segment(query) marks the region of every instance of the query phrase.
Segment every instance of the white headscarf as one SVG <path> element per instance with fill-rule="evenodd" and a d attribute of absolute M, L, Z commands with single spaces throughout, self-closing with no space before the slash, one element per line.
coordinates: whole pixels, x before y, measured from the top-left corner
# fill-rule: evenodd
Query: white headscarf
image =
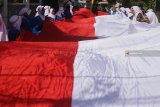
<path fill-rule="evenodd" d="M 44 9 L 45 9 L 44 16 L 48 16 L 50 13 L 50 6 L 45 6 Z"/>
<path fill-rule="evenodd" d="M 133 9 L 134 13 L 133 17 L 134 15 L 133 20 L 134 22 L 138 22 L 137 19 L 137 17 L 139 13 L 142 14 L 143 17 L 142 11 L 141 11 L 140 7 L 136 6 L 132 6 L 131 9 Z"/>
<path fill-rule="evenodd" d="M 141 11 L 140 7 L 136 6 L 132 6 L 132 8 L 135 14 L 136 14 L 136 13 Z"/>
<path fill-rule="evenodd" d="M 8 37 L 7 30 L 2 18 L 1 13 L 0 16 L 0 41 L 8 41 Z"/>
<path fill-rule="evenodd" d="M 52 17 L 50 18 L 55 19 L 55 14 L 51 13 L 55 10 L 52 8 L 51 7 L 50 12 L 48 16 L 48 17 Z"/>
<path fill-rule="evenodd" d="M 9 20 L 12 24 L 12 26 L 16 28 L 16 29 L 20 31 L 20 29 L 22 21 L 22 17 L 17 15 L 13 15 Z"/>
<path fill-rule="evenodd" d="M 21 16 L 25 14 L 26 12 L 29 16 L 31 12 L 31 9 L 30 9 L 26 7 L 25 7 L 21 9 L 19 13 L 20 16 L 21 14 Z"/>
<path fill-rule="evenodd" d="M 142 16 L 142 18 L 144 18 L 143 14 L 141 10 L 140 10 L 138 11 L 137 11 L 133 20 L 134 21 L 137 23 L 141 23 L 138 21 L 137 22 L 137 18 L 140 13 Z"/>
<path fill-rule="evenodd" d="M 70 5 L 70 12 L 72 16 L 73 14 L 73 7 L 74 6 Z"/>
<path fill-rule="evenodd" d="M 151 10 L 148 10 L 148 12 L 146 14 L 150 22 L 150 24 L 154 25 L 155 24 L 159 24 L 158 19 L 156 15 L 153 11 L 154 10 L 149 9 Z"/>
<path fill-rule="evenodd" d="M 39 16 L 42 20 L 45 20 L 45 16 L 41 14 L 42 10 L 44 6 L 39 5 L 39 7 L 38 5 L 36 9 L 36 13 L 35 17 Z"/>

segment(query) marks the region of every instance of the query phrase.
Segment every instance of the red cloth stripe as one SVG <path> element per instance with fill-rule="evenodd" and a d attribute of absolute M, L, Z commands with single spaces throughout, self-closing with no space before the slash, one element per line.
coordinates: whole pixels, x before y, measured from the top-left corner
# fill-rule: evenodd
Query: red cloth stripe
<path fill-rule="evenodd" d="M 71 107 L 72 94 L 74 77 L 73 70 L 73 65 L 78 46 L 78 42 L 72 42 L 64 43 L 66 42 L 53 43 L 49 43 L 41 42 L 37 43 L 29 42 L 24 43 L 22 42 L 18 42 L 2 43 L 1 41 L 0 46 L 0 87 L 0 106 L 3 107 Z"/>

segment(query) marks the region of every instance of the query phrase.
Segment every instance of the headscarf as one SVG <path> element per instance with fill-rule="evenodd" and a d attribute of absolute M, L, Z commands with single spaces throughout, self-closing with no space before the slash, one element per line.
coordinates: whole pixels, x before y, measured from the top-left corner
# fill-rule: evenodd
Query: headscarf
<path fill-rule="evenodd" d="M 51 13 L 54 11 L 56 11 L 52 8 L 51 7 L 49 15 L 47 16 L 53 19 L 55 19 L 55 14 Z"/>
<path fill-rule="evenodd" d="M 140 13 L 142 16 L 142 18 L 144 18 L 143 14 L 141 10 L 140 10 L 136 12 L 134 19 L 135 22 L 140 22 L 136 20 L 138 19 L 137 18 Z"/>
<path fill-rule="evenodd" d="M 42 10 L 44 6 L 39 5 L 39 7 L 38 5 L 36 9 L 36 13 L 35 17 L 39 16 L 42 20 L 45 20 L 45 16 L 41 14 Z"/>
<path fill-rule="evenodd" d="M 155 24 L 159 24 L 158 19 L 156 15 L 153 11 L 154 10 L 149 9 L 147 13 L 146 14 L 150 22 L 150 24 L 153 24 L 151 25 Z"/>
<path fill-rule="evenodd" d="M 45 9 L 44 16 L 48 16 L 50 13 L 50 6 L 45 6 L 44 9 Z"/>
<path fill-rule="evenodd" d="M 126 10 L 128 17 L 130 17 L 134 15 L 132 14 L 130 9 L 128 8 L 124 9 Z"/>
<path fill-rule="evenodd" d="M 6 27 L 2 18 L 1 13 L 0 15 L 0 33 L 1 31 L 0 37 L 0 41 L 8 41 L 8 36 Z"/>
<path fill-rule="evenodd" d="M 64 13 L 64 8 L 62 7 L 61 6 L 56 14 L 57 16 L 62 17 L 62 13 Z"/>
<path fill-rule="evenodd" d="M 25 7 L 21 9 L 19 13 L 20 16 L 23 16 L 26 12 L 29 16 L 31 12 L 31 11 L 32 10 L 26 7 Z"/>
<path fill-rule="evenodd" d="M 132 6 L 132 8 L 135 14 L 136 14 L 136 13 L 141 11 L 140 7 L 136 6 Z"/>
<path fill-rule="evenodd" d="M 120 3 L 116 3 L 115 7 L 118 8 L 120 7 Z"/>
<path fill-rule="evenodd" d="M 20 31 L 20 29 L 22 21 L 22 17 L 17 15 L 15 15 L 11 16 L 12 17 L 8 20 L 12 23 L 12 26 L 16 28 L 16 29 Z"/>

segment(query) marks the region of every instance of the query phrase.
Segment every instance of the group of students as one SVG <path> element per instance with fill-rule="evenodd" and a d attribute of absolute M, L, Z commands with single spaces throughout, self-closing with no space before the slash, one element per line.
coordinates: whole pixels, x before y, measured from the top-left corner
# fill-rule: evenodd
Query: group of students
<path fill-rule="evenodd" d="M 15 15 L 11 16 L 9 20 L 12 25 L 8 32 L 9 41 L 15 41 L 18 36 L 20 35 L 20 31 L 22 30 L 26 30 L 30 31 L 34 34 L 37 35 L 39 35 L 43 26 L 43 21 L 46 20 L 53 20 L 51 21 L 59 20 L 68 19 L 72 18 L 73 14 L 72 8 L 73 10 L 72 2 L 69 1 L 64 7 L 59 7 L 59 10 L 56 12 L 54 8 L 52 8 L 49 6 L 40 6 L 42 5 L 37 6 L 36 11 L 36 12 L 35 16 L 32 16 L 31 13 L 32 10 L 27 7 L 25 7 L 20 10 L 18 15 Z"/>
<path fill-rule="evenodd" d="M 120 13 L 132 20 L 136 22 L 145 22 L 149 24 L 159 24 L 158 19 L 154 11 L 152 10 L 154 9 L 148 9 L 146 12 L 138 6 L 133 6 L 130 8 L 126 8 L 117 6 L 115 7 L 110 9 L 110 15 L 120 14 Z"/>
<path fill-rule="evenodd" d="M 48 20 L 53 20 L 51 21 L 60 20 L 67 19 L 71 19 L 73 15 L 73 9 L 72 2 L 67 2 L 67 3 L 64 9 L 64 7 L 60 7 L 58 11 L 56 12 L 54 8 L 52 8 L 49 6 L 37 6 L 36 10 L 36 14 L 34 17 L 30 15 L 32 10 L 26 7 L 21 9 L 18 15 L 14 15 L 8 20 L 12 23 L 12 27 L 10 28 L 8 33 L 9 41 L 15 41 L 18 36 L 20 35 L 20 31 L 24 29 L 25 30 L 31 31 L 33 34 L 38 35 L 41 33 L 41 30 L 43 26 L 43 21 L 47 19 Z M 132 6 L 131 8 L 117 7 L 113 9 L 112 7 L 110 10 L 110 15 L 121 14 L 126 17 L 127 17 L 135 22 L 139 22 L 137 23 L 144 22 L 154 25 L 155 24 L 159 24 L 158 19 L 156 15 L 152 9 L 150 9 L 145 12 L 139 7 L 137 6 Z"/>

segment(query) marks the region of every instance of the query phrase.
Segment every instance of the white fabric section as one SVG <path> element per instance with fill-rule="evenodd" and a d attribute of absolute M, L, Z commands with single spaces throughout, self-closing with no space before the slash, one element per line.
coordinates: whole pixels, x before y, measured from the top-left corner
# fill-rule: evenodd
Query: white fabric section
<path fill-rule="evenodd" d="M 90 41 L 85 41 L 79 42 L 79 48 L 75 59 L 74 66 L 74 85 L 72 99 L 72 107 L 159 107 L 160 105 L 160 65 L 160 57 L 139 56 L 135 57 L 130 56 L 126 58 L 125 53 L 126 50 L 160 50 L 160 27 L 156 27 L 147 31 L 131 34 L 124 36 L 120 36 L 112 38 L 94 40 Z"/>
<path fill-rule="evenodd" d="M 142 22 L 144 23 L 140 23 L 136 21 L 131 21 L 128 17 L 124 16 L 122 15 L 124 14 L 117 14 L 115 15 L 109 15 L 99 16 L 95 18 L 96 22 L 94 25 L 95 29 L 95 36 L 99 38 L 112 37 L 126 35 L 136 33 L 142 31 L 146 31 L 154 27 L 156 27 L 156 25 L 152 25 Z"/>
<path fill-rule="evenodd" d="M 6 27 L 2 18 L 1 13 L 0 16 L 0 41 L 8 41 L 8 35 Z"/>

